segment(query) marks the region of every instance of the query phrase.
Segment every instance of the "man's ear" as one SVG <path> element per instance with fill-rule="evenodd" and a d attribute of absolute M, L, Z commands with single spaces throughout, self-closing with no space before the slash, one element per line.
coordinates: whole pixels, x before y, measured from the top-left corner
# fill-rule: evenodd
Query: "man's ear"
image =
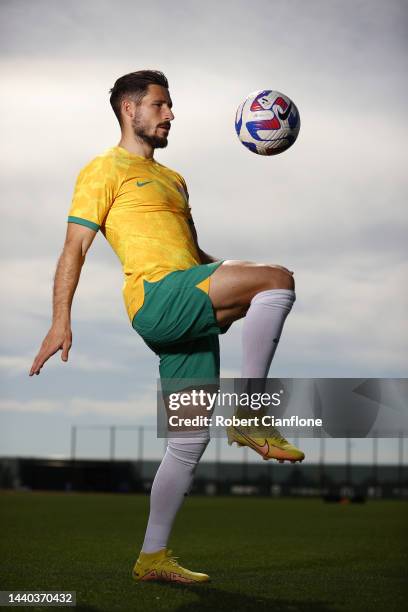
<path fill-rule="evenodd" d="M 125 97 L 122 101 L 121 104 L 121 109 L 122 117 L 128 117 L 131 119 L 133 119 L 135 115 L 135 105 L 136 107 L 135 101 L 130 98 Z"/>

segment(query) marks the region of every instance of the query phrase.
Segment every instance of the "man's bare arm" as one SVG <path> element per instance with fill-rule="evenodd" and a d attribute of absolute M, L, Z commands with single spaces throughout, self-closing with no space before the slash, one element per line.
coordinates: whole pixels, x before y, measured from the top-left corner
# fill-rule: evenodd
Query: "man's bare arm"
<path fill-rule="evenodd" d="M 200 259 L 202 264 L 209 263 L 217 261 L 219 261 L 219 258 L 216 258 L 206 253 L 199 247 L 198 242 L 197 232 L 192 217 L 189 221 L 190 227 L 195 244 L 197 249 L 200 256 Z"/>
<path fill-rule="evenodd" d="M 72 344 L 71 317 L 71 308 L 74 294 L 79 281 L 81 270 L 84 263 L 86 254 L 96 234 L 94 230 L 78 224 L 68 223 L 67 232 L 64 247 L 58 262 L 54 279 L 53 298 L 53 312 L 51 328 L 44 339 L 39 352 L 33 362 L 29 375 L 38 374 L 46 361 L 59 350 L 62 350 L 62 361 L 68 361 L 68 354 Z"/>

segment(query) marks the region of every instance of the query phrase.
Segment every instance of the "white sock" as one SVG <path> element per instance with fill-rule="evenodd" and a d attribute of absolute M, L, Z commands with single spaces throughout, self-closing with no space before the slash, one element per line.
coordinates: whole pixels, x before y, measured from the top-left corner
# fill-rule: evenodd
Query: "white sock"
<path fill-rule="evenodd" d="M 196 468 L 210 440 L 208 431 L 196 432 L 188 437 L 169 438 L 166 452 L 156 474 L 151 490 L 150 501 L 150 513 L 142 550 L 145 553 L 151 553 L 167 547 L 167 543 L 174 520 L 178 511 L 191 488 Z"/>
<path fill-rule="evenodd" d="M 242 342 L 242 378 L 266 378 L 281 335 L 285 320 L 291 309 L 296 298 L 294 290 L 280 289 L 273 289 L 260 292 L 254 296 L 244 319 Z"/>

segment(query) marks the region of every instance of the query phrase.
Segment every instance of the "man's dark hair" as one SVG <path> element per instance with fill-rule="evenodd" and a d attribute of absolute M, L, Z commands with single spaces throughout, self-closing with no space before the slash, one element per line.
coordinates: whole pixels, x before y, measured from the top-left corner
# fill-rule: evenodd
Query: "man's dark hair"
<path fill-rule="evenodd" d="M 110 104 L 122 128 L 121 107 L 121 102 L 125 96 L 131 96 L 136 103 L 140 103 L 142 99 L 146 94 L 149 85 L 154 84 L 162 86 L 168 89 L 169 85 L 166 77 L 162 72 L 155 70 L 141 70 L 124 75 L 115 81 L 114 87 L 110 91 Z"/>

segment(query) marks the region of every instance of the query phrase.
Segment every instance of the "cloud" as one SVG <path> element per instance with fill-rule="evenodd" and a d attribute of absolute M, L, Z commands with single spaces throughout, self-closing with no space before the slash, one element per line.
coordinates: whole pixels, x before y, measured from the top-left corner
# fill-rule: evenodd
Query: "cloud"
<path fill-rule="evenodd" d="M 8 304 L 13 304 L 13 309 L 15 316 L 37 318 L 50 317 L 52 312 L 52 292 L 59 253 L 53 257 L 45 258 L 11 258 L 3 262 L 2 267 L 5 281 L 3 286 L 7 293 Z M 92 254 L 88 254 L 81 272 L 80 279 L 75 293 L 72 310 L 77 320 L 87 320 L 100 321 L 107 318 L 111 320 L 123 320 L 125 308 L 121 292 L 123 281 L 121 267 L 116 261 L 111 261 L 105 264 L 102 257 L 100 261 Z"/>
<path fill-rule="evenodd" d="M 96 372 L 100 373 L 107 372 L 111 373 L 127 371 L 131 368 L 130 364 L 120 363 L 114 360 L 110 360 L 105 358 L 99 358 L 86 354 L 76 353 L 74 358 L 71 359 L 70 367 L 74 370 L 78 370 L 84 372 Z M 34 359 L 34 355 L 30 354 L 23 355 L 0 355 L 0 370 L 3 370 L 6 375 L 11 376 L 17 376 L 21 374 L 27 374 Z M 60 366 L 59 361 L 54 358 L 49 360 L 46 365 L 47 370 Z"/>
<path fill-rule="evenodd" d="M 97 399 L 86 397 L 74 397 L 67 399 L 60 399 L 40 398 L 24 401 L 9 399 L 4 399 L 0 400 L 0 412 L 25 413 L 39 413 L 58 414 L 62 416 L 76 417 L 81 416 L 91 416 L 104 417 L 109 416 L 113 418 L 131 417 L 136 419 L 140 422 L 141 419 L 154 415 L 156 407 L 155 401 L 156 397 L 156 391 L 154 386 L 145 391 L 139 395 L 135 395 L 116 401 Z"/>
<path fill-rule="evenodd" d="M 62 402 L 50 400 L 46 398 L 47 399 L 40 400 L 22 401 L 10 399 L 0 399 L 0 411 L 4 412 L 21 413 L 52 413 L 61 408 Z"/>
<path fill-rule="evenodd" d="M 323 0 L 313 0 L 305 6 L 302 0 L 293 0 L 287 3 L 265 0 L 257 5 L 257 10 L 243 0 L 228 1 L 220 4 L 214 0 L 209 0 L 204 8 L 198 0 L 174 3 L 171 7 L 162 0 L 154 0 L 142 6 L 136 5 L 130 0 L 120 0 L 114 5 L 108 0 L 90 0 L 86 3 L 72 2 L 62 8 L 50 0 L 39 0 L 34 4 L 27 0 L 14 0 L 2 6 L 4 28 L 1 39 L 2 55 L 39 58 L 47 57 L 51 49 L 57 59 L 69 57 L 83 61 L 92 52 L 102 60 L 110 59 L 153 66 L 164 61 L 169 65 L 183 62 L 183 66 L 210 65 L 214 71 L 236 60 L 235 72 L 256 70 L 256 66 L 268 67 L 271 72 L 279 72 L 282 65 L 297 70 L 297 78 L 342 71 L 346 68 L 364 80 L 367 71 L 390 71 L 389 57 L 400 54 L 400 63 L 404 60 L 401 52 L 404 47 L 406 6 L 403 0 L 390 0 L 386 5 L 378 0 L 360 0 L 353 2 L 351 14 L 347 4 L 338 0 L 328 3 Z M 146 44 L 154 39 L 155 44 Z"/>
<path fill-rule="evenodd" d="M 147 416 L 151 417 L 156 407 L 154 403 L 152 407 L 152 400 L 155 401 L 155 390 L 153 386 L 150 391 L 140 396 L 133 396 L 121 401 L 104 401 L 85 398 L 72 398 L 68 403 L 66 410 L 73 416 L 88 414 L 103 415 L 109 415 L 113 417 L 118 416 L 122 417 L 125 416 L 140 419 Z"/>

